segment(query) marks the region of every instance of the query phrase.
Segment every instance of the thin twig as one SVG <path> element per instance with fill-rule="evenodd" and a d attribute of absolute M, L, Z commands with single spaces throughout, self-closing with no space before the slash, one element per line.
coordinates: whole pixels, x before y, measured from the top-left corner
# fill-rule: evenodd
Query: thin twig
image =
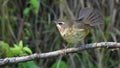
<path fill-rule="evenodd" d="M 70 53 L 74 53 L 78 51 L 85 50 L 93 48 L 98 48 L 102 47 L 107 48 L 120 48 L 120 43 L 114 42 L 102 42 L 100 43 L 94 43 L 83 45 L 85 46 L 82 45 L 79 47 L 70 48 L 58 50 L 56 51 L 44 53 L 37 53 L 39 54 L 36 53 L 31 55 L 20 57 L 14 57 L 10 58 L 0 59 L 0 65 L 8 64 L 12 63 L 16 63 L 21 62 L 32 60 L 40 58 L 45 58 L 52 57 L 50 58 L 57 56 L 62 55 L 60 54 L 64 55 Z"/>

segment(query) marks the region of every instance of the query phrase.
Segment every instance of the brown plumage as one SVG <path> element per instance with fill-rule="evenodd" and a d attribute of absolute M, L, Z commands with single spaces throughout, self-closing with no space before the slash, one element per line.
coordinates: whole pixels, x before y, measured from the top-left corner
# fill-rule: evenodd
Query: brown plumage
<path fill-rule="evenodd" d="M 81 9 L 79 17 L 77 20 L 71 20 L 59 19 L 56 21 L 56 25 L 63 39 L 67 41 L 69 43 L 78 43 L 82 40 L 88 35 L 89 31 L 89 28 L 90 30 L 92 26 L 96 26 L 102 23 L 103 23 L 103 17 L 100 13 L 100 12 L 91 8 L 84 8 L 82 9 Z"/>

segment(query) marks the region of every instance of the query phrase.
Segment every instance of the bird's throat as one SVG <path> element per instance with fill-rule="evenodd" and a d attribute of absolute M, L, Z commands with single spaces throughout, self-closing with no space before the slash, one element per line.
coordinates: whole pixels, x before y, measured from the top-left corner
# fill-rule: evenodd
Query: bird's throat
<path fill-rule="evenodd" d="M 61 26 L 59 25 L 57 25 L 58 31 L 61 32 L 62 30 Z"/>
<path fill-rule="evenodd" d="M 73 29 L 69 28 L 67 28 L 62 32 L 61 33 L 62 36 L 67 35 L 74 35 L 76 33 Z"/>

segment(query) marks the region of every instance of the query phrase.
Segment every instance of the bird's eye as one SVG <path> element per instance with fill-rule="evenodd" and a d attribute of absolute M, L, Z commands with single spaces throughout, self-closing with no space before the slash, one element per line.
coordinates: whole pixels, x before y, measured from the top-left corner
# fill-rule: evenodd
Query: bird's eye
<path fill-rule="evenodd" d="M 63 25 L 65 23 L 63 22 L 58 22 L 59 25 Z"/>

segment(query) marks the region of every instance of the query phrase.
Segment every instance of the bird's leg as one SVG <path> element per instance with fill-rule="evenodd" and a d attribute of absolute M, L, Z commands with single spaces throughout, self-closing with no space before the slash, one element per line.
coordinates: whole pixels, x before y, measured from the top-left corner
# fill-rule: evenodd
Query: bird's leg
<path fill-rule="evenodd" d="M 65 45 L 67 44 L 63 45 L 65 50 L 66 49 L 67 49 L 69 45 L 70 44 Z"/>
<path fill-rule="evenodd" d="M 66 55 L 66 50 L 70 45 L 71 47 L 71 44 L 67 44 L 65 45 L 64 46 L 64 50 L 63 55 Z"/>
<path fill-rule="evenodd" d="M 63 51 L 63 55 L 66 55 L 66 49 L 68 48 L 68 44 L 64 44 L 66 45 L 63 45 L 64 49 Z"/>

